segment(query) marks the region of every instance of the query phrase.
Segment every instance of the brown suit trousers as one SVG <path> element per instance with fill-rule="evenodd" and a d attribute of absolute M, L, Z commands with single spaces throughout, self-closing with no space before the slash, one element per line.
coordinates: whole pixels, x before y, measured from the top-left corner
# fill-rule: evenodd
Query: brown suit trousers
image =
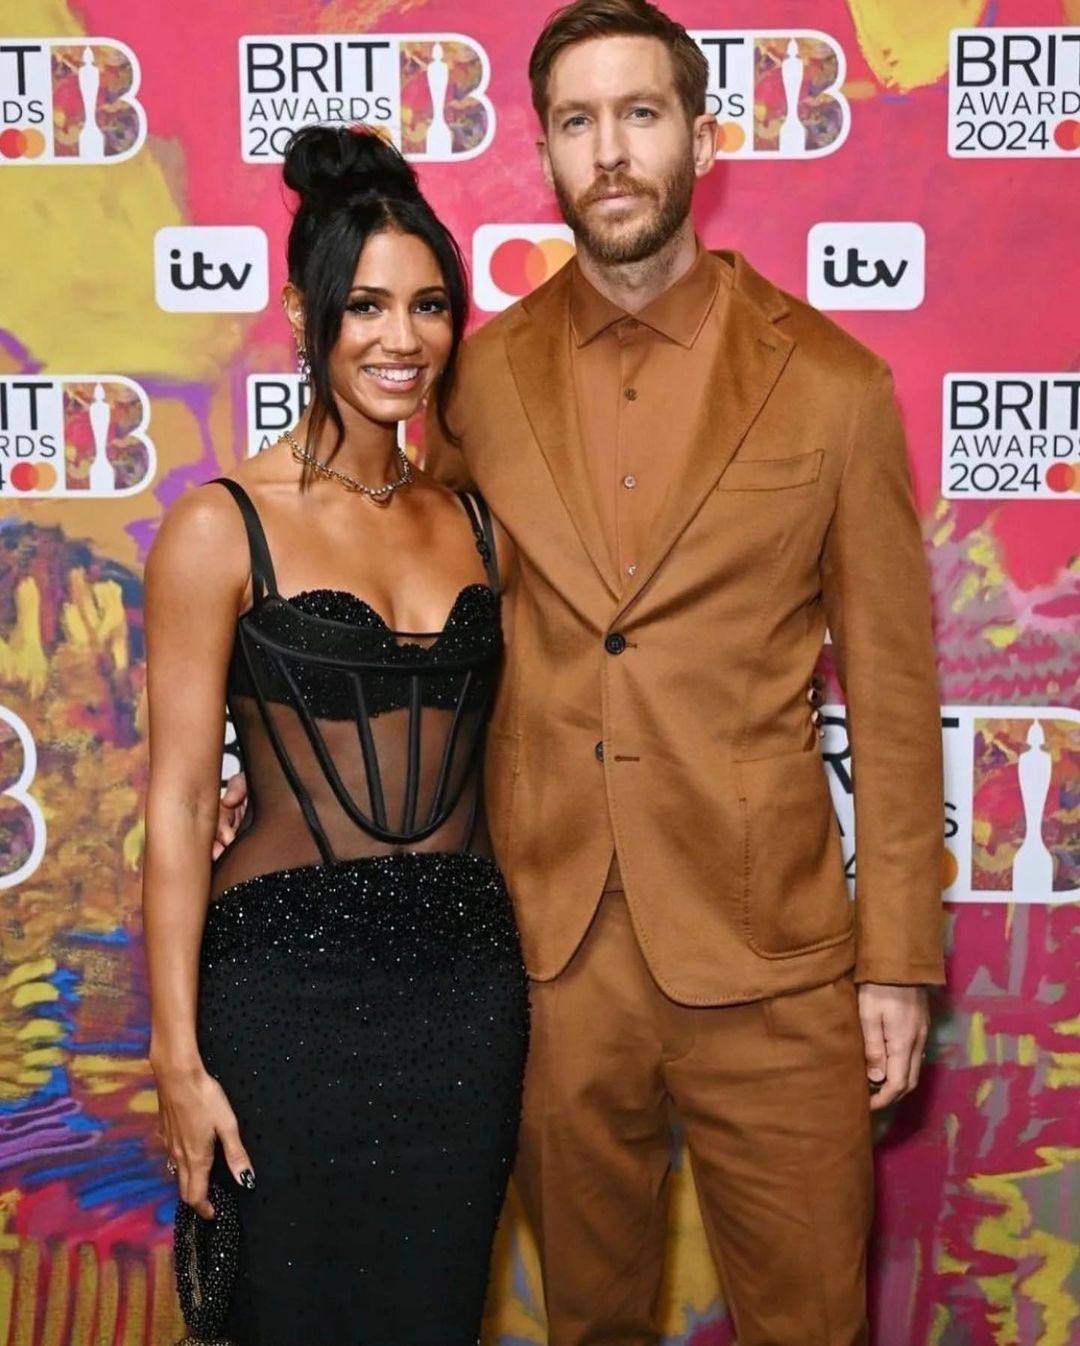
<path fill-rule="evenodd" d="M 465 344 L 451 418 L 462 448 L 458 454 L 429 426 L 431 459 L 442 476 L 474 481 L 514 541 L 519 562 L 506 594 L 509 654 L 489 739 L 486 786 L 489 827 L 515 903 L 534 991 L 534 1037 L 527 1077 L 519 1182 L 541 1245 L 552 1346 L 634 1346 L 657 1339 L 650 1320 L 662 1253 L 668 1110 L 683 1121 L 714 1253 L 743 1346 L 851 1346 L 865 1339 L 864 1262 L 870 1195 L 868 1101 L 853 982 L 935 983 L 943 980 L 940 884 L 943 816 L 939 722 L 927 573 L 889 369 L 818 312 L 767 283 L 737 254 L 724 254 L 732 286 L 709 400 L 699 408 L 690 468 L 672 484 L 634 578 L 625 588 L 614 573 L 592 495 L 573 402 L 566 272 L 484 327 Z M 838 830 L 804 694 L 828 626 L 846 699 L 854 758 L 858 858 L 855 902 L 848 901 Z M 614 846 L 626 896 L 599 898 Z"/>

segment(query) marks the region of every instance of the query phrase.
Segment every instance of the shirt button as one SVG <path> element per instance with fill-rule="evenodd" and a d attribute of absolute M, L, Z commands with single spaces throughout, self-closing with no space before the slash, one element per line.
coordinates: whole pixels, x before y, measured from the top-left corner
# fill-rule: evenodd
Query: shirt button
<path fill-rule="evenodd" d="M 627 575 L 632 576 L 636 574 L 637 567 L 637 563 L 632 563 L 627 566 Z"/>
<path fill-rule="evenodd" d="M 625 651 L 627 644 L 625 636 L 618 632 L 614 632 L 607 636 L 604 643 L 606 651 L 612 655 L 618 655 Z"/>
<path fill-rule="evenodd" d="M 604 746 L 602 741 L 595 743 L 594 752 L 598 761 L 603 762 L 604 760 Z"/>
<path fill-rule="evenodd" d="M 630 474 L 625 476 L 622 483 L 624 488 L 632 490 L 632 489 L 636 488 L 637 482 L 636 476 Z"/>
<path fill-rule="evenodd" d="M 624 390 L 624 395 L 625 399 L 632 402 L 636 400 L 638 395 L 636 389 L 632 387 L 629 387 Z"/>

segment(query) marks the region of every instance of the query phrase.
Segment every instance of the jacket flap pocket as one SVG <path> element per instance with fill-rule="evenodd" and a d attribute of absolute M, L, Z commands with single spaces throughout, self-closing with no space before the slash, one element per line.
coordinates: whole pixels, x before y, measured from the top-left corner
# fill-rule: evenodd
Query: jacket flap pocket
<path fill-rule="evenodd" d="M 768 460 L 744 460 L 736 459 L 729 463 L 718 483 L 717 490 L 765 490 L 786 488 L 811 483 L 818 479 L 824 454 L 821 449 L 804 454 Z"/>

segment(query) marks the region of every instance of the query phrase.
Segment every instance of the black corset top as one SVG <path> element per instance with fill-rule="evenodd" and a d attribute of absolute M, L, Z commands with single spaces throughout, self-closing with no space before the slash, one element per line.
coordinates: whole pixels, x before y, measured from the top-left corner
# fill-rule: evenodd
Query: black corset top
<path fill-rule="evenodd" d="M 298 807 L 323 862 L 416 845 L 439 834 L 445 849 L 468 849 L 475 823 L 484 732 L 494 697 L 502 653 L 498 570 L 491 519 L 482 498 L 459 492 L 488 581 L 467 585 L 458 592 L 440 632 L 398 633 L 365 601 L 345 589 L 316 588 L 286 598 L 278 592 L 267 538 L 252 500 L 235 480 L 218 478 L 233 496 L 244 518 L 251 556 L 253 606 L 238 617 L 226 691 L 254 808 L 251 831 L 268 812 L 276 821 L 279 840 Z"/>

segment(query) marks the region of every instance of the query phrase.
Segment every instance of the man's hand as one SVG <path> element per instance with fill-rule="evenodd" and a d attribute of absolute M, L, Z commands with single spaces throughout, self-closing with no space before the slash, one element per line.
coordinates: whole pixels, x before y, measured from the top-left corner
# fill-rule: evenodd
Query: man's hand
<path fill-rule="evenodd" d="M 930 1021 L 927 990 L 923 987 L 864 983 L 858 986 L 858 1005 L 865 1046 L 865 1056 L 871 1091 L 870 1110 L 880 1110 L 912 1091 L 918 1082 Z"/>
<path fill-rule="evenodd" d="M 232 841 L 246 810 L 247 802 L 247 789 L 245 775 L 241 772 L 230 778 L 220 799 L 217 829 L 212 845 L 212 859 L 216 860 L 223 851 Z"/>

